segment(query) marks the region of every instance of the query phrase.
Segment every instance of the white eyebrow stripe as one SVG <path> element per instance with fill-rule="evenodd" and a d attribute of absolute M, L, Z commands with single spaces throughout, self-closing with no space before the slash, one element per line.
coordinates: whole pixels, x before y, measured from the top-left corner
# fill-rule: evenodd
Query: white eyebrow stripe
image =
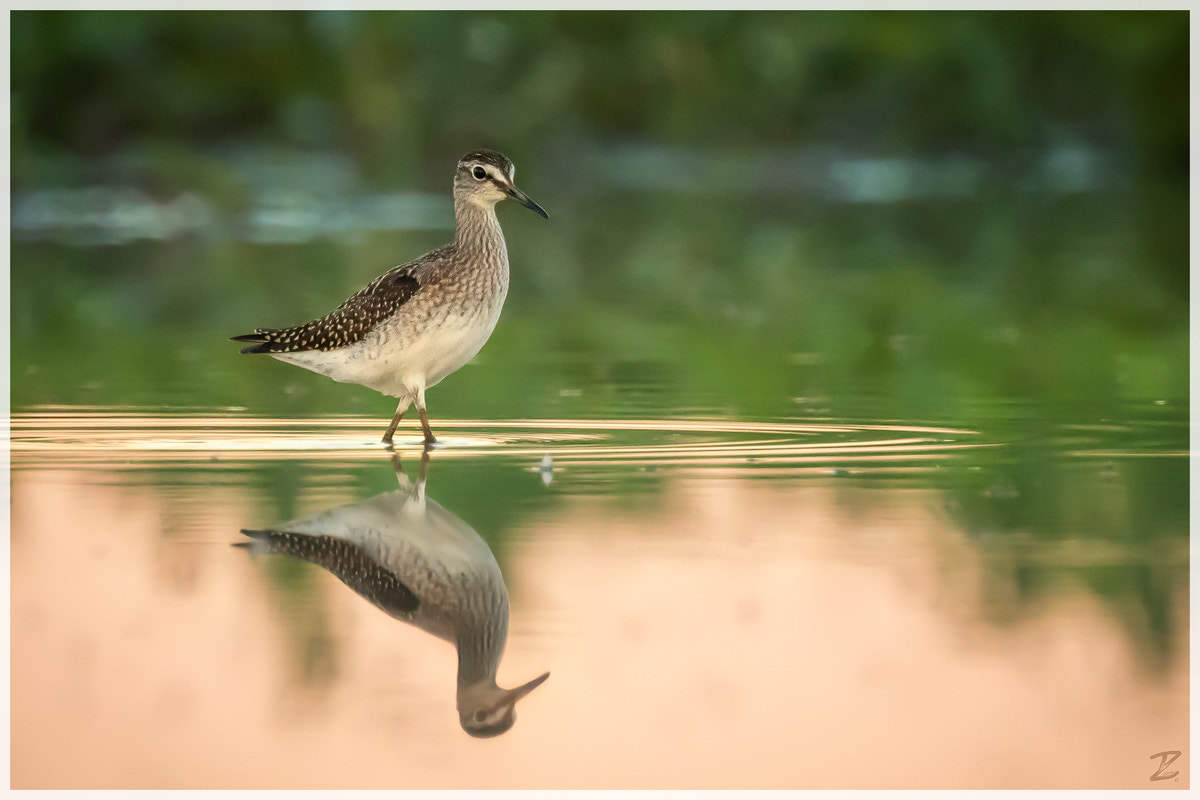
<path fill-rule="evenodd" d="M 491 179 L 504 183 L 513 184 L 515 177 L 515 166 L 510 166 L 507 171 L 507 176 L 503 169 L 497 166 L 487 162 L 477 161 L 471 161 L 467 162 L 462 162 L 462 166 L 472 173 L 476 167 L 482 167 Z"/>

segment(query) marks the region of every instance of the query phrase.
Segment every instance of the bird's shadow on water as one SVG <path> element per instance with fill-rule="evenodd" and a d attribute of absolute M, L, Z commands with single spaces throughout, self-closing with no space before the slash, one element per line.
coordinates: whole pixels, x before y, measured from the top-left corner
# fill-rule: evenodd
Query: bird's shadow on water
<path fill-rule="evenodd" d="M 455 645 L 458 657 L 456 702 L 461 728 L 474 737 L 492 737 L 508 731 L 515 722 L 515 704 L 549 677 L 548 672 L 512 690 L 497 686 L 495 678 L 506 641 L 509 616 L 507 592 L 501 571 L 490 548 L 470 525 L 425 494 L 432 447 L 424 447 L 415 483 L 404 474 L 399 455 L 392 451 L 391 460 L 400 487 L 365 500 L 329 509 L 263 529 L 242 529 L 251 540 L 236 544 L 256 555 L 283 555 L 322 567 L 388 615 Z"/>

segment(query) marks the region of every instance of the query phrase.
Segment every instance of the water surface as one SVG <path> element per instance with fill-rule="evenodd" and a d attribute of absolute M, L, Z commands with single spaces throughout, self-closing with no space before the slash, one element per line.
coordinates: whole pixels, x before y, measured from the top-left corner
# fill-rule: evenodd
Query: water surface
<path fill-rule="evenodd" d="M 392 457 L 377 441 L 385 420 L 361 416 L 266 419 L 244 410 L 37 406 L 12 418 L 12 778 L 14 787 L 450 787 L 1149 787 L 1160 751 L 1188 750 L 1186 410 L 1147 403 L 1107 422 L 1047 423 L 1040 436 L 1015 436 L 1012 422 L 1030 410 L 997 404 L 972 428 L 929 420 L 800 418 L 776 419 L 434 420 L 443 442 L 429 458 L 424 492 L 491 549 L 508 589 L 511 619 L 497 681 L 510 687 L 548 670 L 552 677 L 519 703 L 513 729 L 493 740 L 472 739 L 457 723 L 454 646 L 388 616 L 322 566 L 233 547 L 241 532 L 379 497 L 398 488 Z M 397 443 L 404 482 L 420 473 L 419 431 L 403 429 Z M 1184 758 L 1178 783 L 1190 782 Z"/>

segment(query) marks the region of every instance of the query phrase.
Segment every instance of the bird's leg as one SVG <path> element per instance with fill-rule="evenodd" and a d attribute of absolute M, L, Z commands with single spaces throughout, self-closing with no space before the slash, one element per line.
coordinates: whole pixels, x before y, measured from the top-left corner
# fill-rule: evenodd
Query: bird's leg
<path fill-rule="evenodd" d="M 399 489 L 412 494 L 415 499 L 422 503 L 424 502 L 424 488 L 430 456 L 429 449 L 423 450 L 419 475 L 415 484 L 408 479 L 403 470 L 400 454 L 394 450 L 391 450 L 391 459 Z"/>
<path fill-rule="evenodd" d="M 424 444 L 426 449 L 432 446 L 436 441 L 429 424 L 426 409 L 424 393 L 424 387 L 423 385 L 418 388 L 415 400 L 424 434 Z"/>
<path fill-rule="evenodd" d="M 429 424 L 425 406 L 418 407 L 420 419 L 424 433 L 424 442 L 427 453 L 429 447 L 433 445 L 437 441 L 432 432 Z"/>
<path fill-rule="evenodd" d="M 393 435 L 405 412 L 410 402 L 406 397 L 400 401 L 395 415 L 392 420 L 383 437 L 382 443 L 391 446 L 393 443 Z"/>
<path fill-rule="evenodd" d="M 418 479 L 418 483 L 422 485 L 425 483 L 427 475 L 428 468 L 430 461 L 430 452 L 429 448 L 425 448 L 422 453 L 422 457 Z"/>
<path fill-rule="evenodd" d="M 406 492 L 411 492 L 413 489 L 413 485 L 404 473 L 401 464 L 400 454 L 392 450 L 391 455 L 391 459 L 399 489 Z M 424 468 L 422 468 L 422 476 L 418 484 L 423 483 L 424 477 Z"/>

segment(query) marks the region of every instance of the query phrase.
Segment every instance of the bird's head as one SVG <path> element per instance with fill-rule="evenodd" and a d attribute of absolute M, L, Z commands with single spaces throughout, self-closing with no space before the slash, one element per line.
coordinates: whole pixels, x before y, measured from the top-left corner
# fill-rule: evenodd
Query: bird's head
<path fill-rule="evenodd" d="M 514 181 L 515 167 L 507 157 L 497 152 L 488 150 L 475 150 L 464 155 L 457 166 L 454 184 L 455 197 L 490 208 L 506 197 L 511 197 L 548 220 L 548 215 L 540 206 L 516 187 Z"/>
<path fill-rule="evenodd" d="M 497 736 L 509 730 L 515 722 L 515 703 L 543 683 L 549 676 L 548 672 L 515 689 L 502 689 L 490 681 L 465 688 L 459 691 L 458 706 L 461 727 L 471 736 L 485 738 Z"/>

